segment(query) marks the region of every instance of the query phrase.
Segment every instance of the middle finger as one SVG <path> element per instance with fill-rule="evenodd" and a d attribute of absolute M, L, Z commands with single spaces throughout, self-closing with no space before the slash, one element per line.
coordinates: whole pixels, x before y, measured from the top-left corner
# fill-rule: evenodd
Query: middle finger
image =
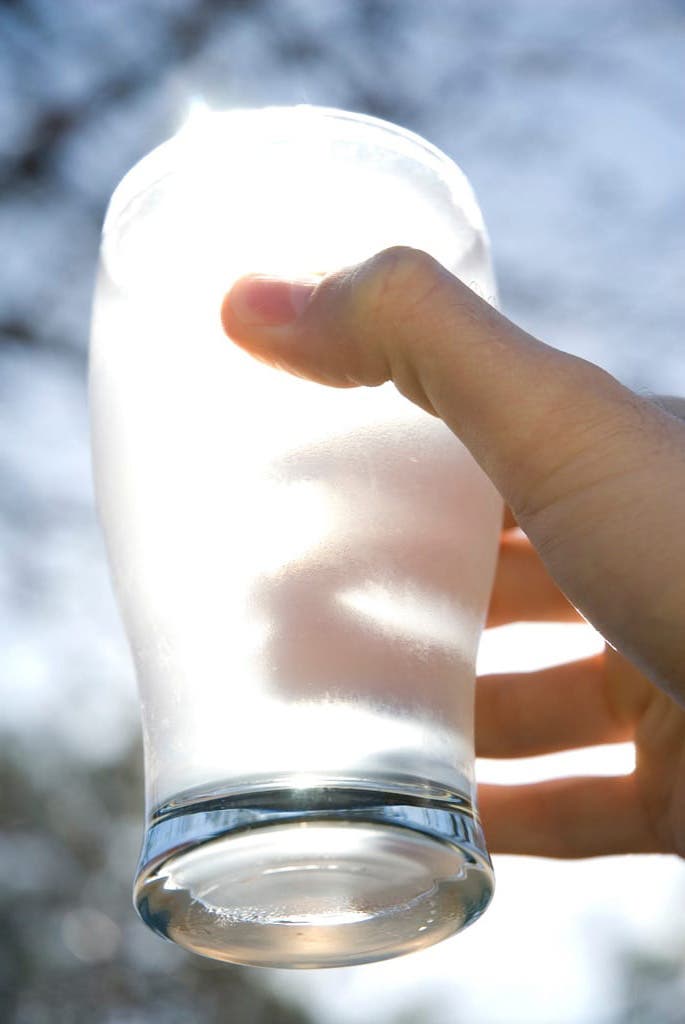
<path fill-rule="evenodd" d="M 581 616 L 554 582 L 543 562 L 525 535 L 518 529 L 504 531 L 501 536 L 499 556 L 493 590 L 486 625 L 492 627 L 518 621 L 539 621 L 575 622 L 583 621 Z"/>

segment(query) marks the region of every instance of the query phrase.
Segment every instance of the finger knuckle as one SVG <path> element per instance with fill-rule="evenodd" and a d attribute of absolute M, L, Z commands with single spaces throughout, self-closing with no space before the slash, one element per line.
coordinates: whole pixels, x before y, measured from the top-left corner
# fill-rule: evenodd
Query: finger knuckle
<path fill-rule="evenodd" d="M 366 309 L 373 318 L 393 322 L 404 322 L 421 308 L 436 287 L 442 276 L 440 265 L 428 253 L 405 246 L 394 246 L 383 251 L 370 259 L 365 266 L 360 297 Z"/>

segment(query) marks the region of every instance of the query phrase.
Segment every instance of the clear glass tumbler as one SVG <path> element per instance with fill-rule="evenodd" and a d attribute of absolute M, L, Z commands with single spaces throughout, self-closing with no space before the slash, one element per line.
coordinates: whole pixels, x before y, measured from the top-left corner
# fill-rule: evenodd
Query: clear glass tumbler
<path fill-rule="evenodd" d="M 114 192 L 104 226 L 90 356 L 90 399 L 96 499 L 116 592 L 136 665 L 142 709 L 146 779 L 146 828 L 134 893 L 138 914 L 159 934 L 205 956 L 238 963 L 280 967 L 329 967 L 384 959 L 425 947 L 461 929 L 481 914 L 492 896 L 493 877 L 474 802 L 473 733 L 474 662 L 493 577 L 501 512 L 499 497 L 465 449 L 443 424 L 403 399 L 392 386 L 338 392 L 255 362 L 223 335 L 218 318 L 222 297 L 237 275 L 251 270 L 293 274 L 334 270 L 398 243 L 426 250 L 491 301 L 494 291 L 486 234 L 470 185 L 456 165 L 421 138 L 380 120 L 334 110 L 296 107 L 205 114 L 134 166 Z"/>

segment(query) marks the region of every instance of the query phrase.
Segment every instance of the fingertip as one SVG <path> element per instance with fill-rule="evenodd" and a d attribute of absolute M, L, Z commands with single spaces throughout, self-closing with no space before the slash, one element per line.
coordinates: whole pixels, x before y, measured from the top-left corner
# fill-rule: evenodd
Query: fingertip
<path fill-rule="evenodd" d="M 254 328 L 287 327 L 297 321 L 309 302 L 317 283 L 309 280 L 291 280 L 256 274 L 251 274 L 238 279 L 227 292 L 222 305 L 222 319 L 225 329 L 237 327 L 241 332 Z"/>
<path fill-rule="evenodd" d="M 222 328 L 227 335 L 231 336 L 232 333 L 231 329 L 233 325 L 232 321 L 233 317 L 232 298 L 232 293 L 235 286 L 235 282 L 223 296 L 220 311 L 220 320 Z"/>

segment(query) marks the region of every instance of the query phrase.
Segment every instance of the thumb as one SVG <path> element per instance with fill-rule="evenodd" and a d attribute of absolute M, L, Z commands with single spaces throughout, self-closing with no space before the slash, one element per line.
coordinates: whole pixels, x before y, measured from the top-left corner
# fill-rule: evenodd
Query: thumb
<path fill-rule="evenodd" d="M 442 419 L 460 437 L 497 487 L 567 596 L 610 640 L 663 680 L 668 655 L 663 653 L 664 628 L 677 630 L 677 619 L 665 626 L 665 583 L 678 569 L 685 580 L 685 552 L 663 544 L 663 537 L 679 538 L 685 503 L 685 428 L 675 418 L 633 394 L 600 368 L 544 344 L 518 328 L 425 253 L 399 247 L 318 280 L 298 281 L 251 277 L 238 280 L 224 300 L 221 319 L 228 336 L 255 356 L 305 378 L 336 387 L 375 386 L 391 380 L 404 396 Z M 659 611 L 661 653 L 657 652 L 643 610 L 656 607 Z M 662 501 L 665 486 L 678 497 L 674 503 Z"/>

